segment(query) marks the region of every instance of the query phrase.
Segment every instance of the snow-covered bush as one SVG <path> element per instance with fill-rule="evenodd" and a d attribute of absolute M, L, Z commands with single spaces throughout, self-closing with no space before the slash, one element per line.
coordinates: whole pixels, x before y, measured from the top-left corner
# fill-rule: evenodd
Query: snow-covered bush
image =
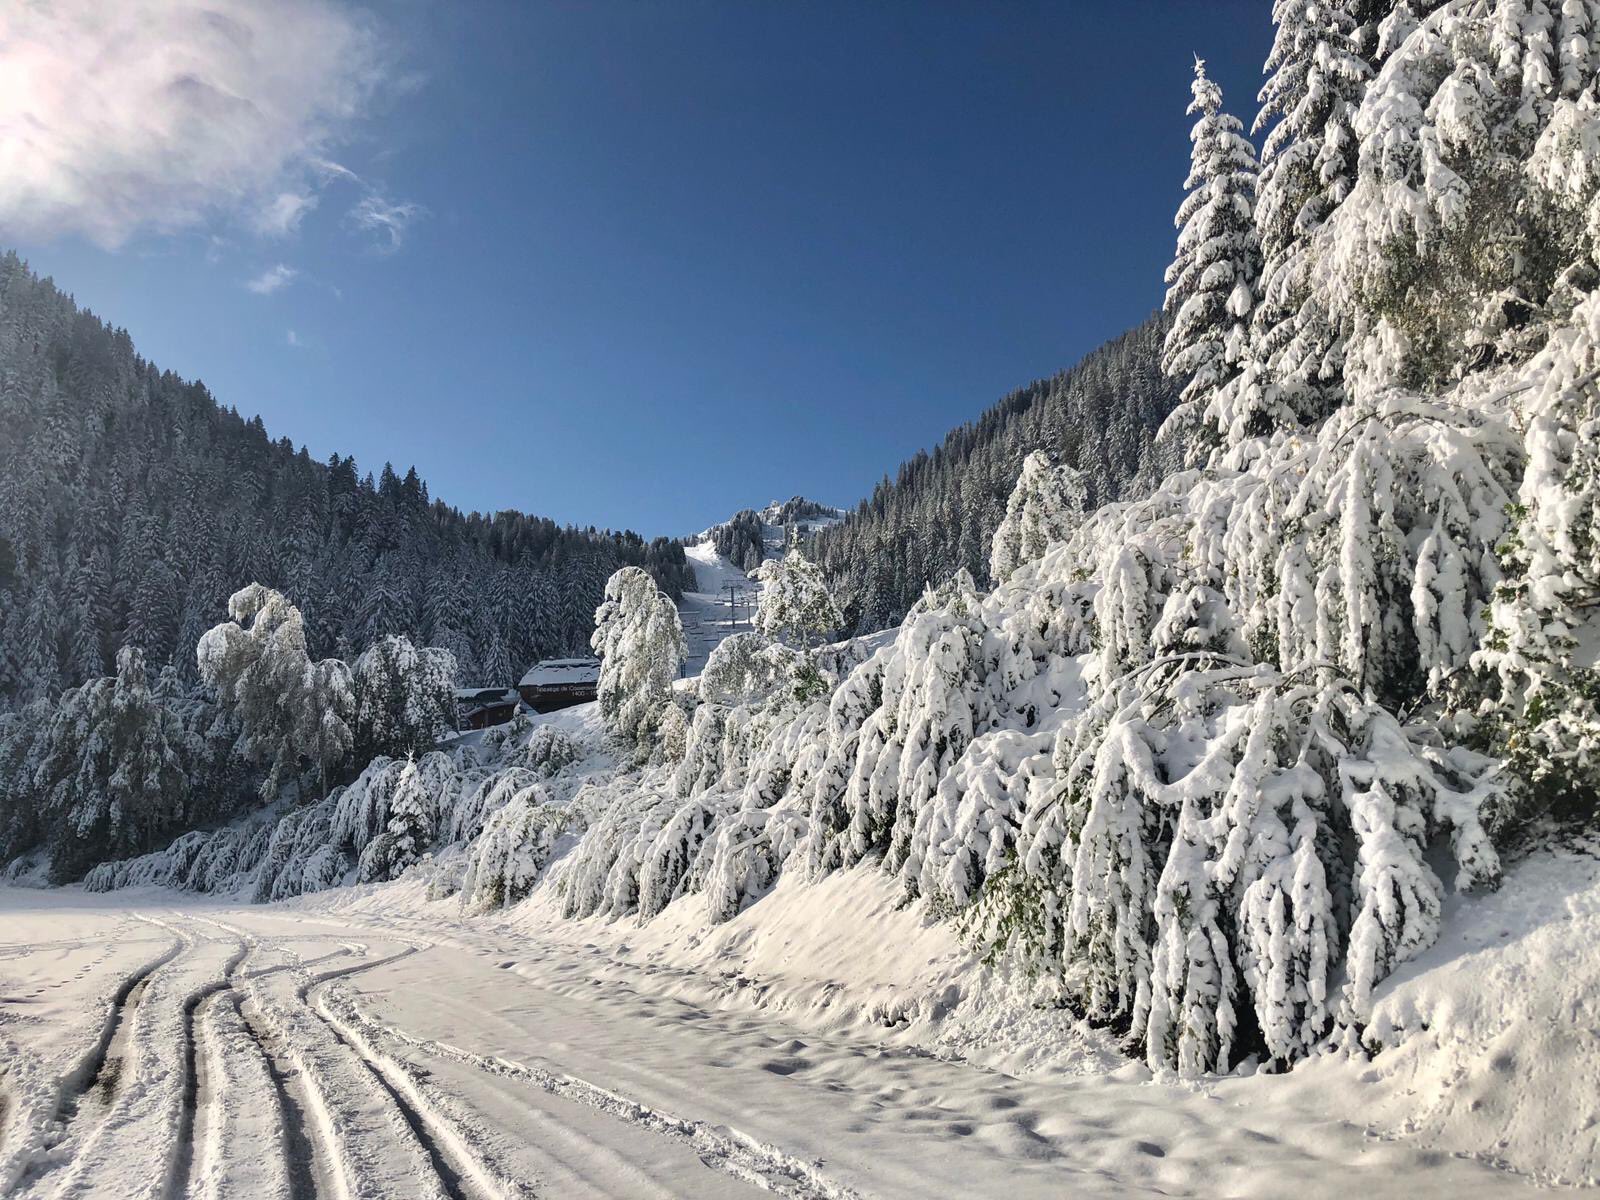
<path fill-rule="evenodd" d="M 986 598 L 965 575 L 927 593 L 889 643 L 855 666 L 825 701 L 721 683 L 694 714 L 681 763 L 596 790 L 597 815 L 554 879 L 569 915 L 653 913 L 687 891 L 702 892 L 712 919 L 726 919 L 766 892 L 780 873 L 875 861 L 945 912 L 971 911 L 973 931 L 1093 1018 L 1129 1028 L 1153 1063 L 1190 1073 L 1224 1067 L 1249 1051 L 1283 1063 L 1306 1055 L 1341 1022 L 1359 1027 L 1377 981 L 1435 939 L 1445 887 L 1493 883 L 1498 865 L 1481 817 L 1499 801 L 1493 765 L 1425 723 L 1406 724 L 1385 703 L 1413 702 L 1466 663 L 1494 575 L 1491 542 L 1514 458 L 1503 432 L 1391 395 L 1381 417 L 1348 410 L 1309 439 L 1259 446 L 1248 466 L 1181 475 L 1146 501 L 1102 508 Z M 1435 841 L 1450 844 L 1458 866 L 1447 884 L 1428 866 Z"/>
<path fill-rule="evenodd" d="M 690 732 L 690 721 L 683 704 L 671 703 L 664 708 L 655 734 L 656 746 L 660 760 L 667 763 L 679 763 L 686 757 L 688 739 Z"/>
<path fill-rule="evenodd" d="M 509 721 L 486 729 L 483 733 L 478 746 L 480 756 L 487 762 L 495 762 L 527 742 L 529 736 L 536 727 L 529 710 L 519 706 Z"/>
<path fill-rule="evenodd" d="M 607 582 L 604 602 L 596 612 L 592 647 L 602 660 L 598 688 L 600 710 L 609 730 L 624 741 L 637 742 L 649 734 L 670 696 L 671 685 L 687 652 L 681 622 L 672 600 L 658 589 L 652 578 L 640 568 L 629 567 L 616 572 Z"/>
<path fill-rule="evenodd" d="M 819 568 L 797 548 L 791 548 L 784 557 L 763 563 L 751 575 L 763 584 L 754 620 L 756 630 L 769 641 L 806 649 L 826 640 L 844 626 L 844 619 Z"/>
<path fill-rule="evenodd" d="M 494 765 L 501 769 L 521 767 L 534 771 L 547 778 L 555 775 L 580 760 L 584 753 L 584 747 L 567 731 L 548 725 L 537 725 L 521 741 L 505 747 Z"/>
<path fill-rule="evenodd" d="M 1512 513 L 1516 522 L 1500 549 L 1504 577 L 1496 586 L 1490 608 L 1490 632 L 1473 661 L 1491 677 L 1491 692 L 1483 707 L 1530 793 L 1593 813 L 1600 784 L 1600 626 L 1594 617 L 1600 600 L 1600 394 L 1600 297 L 1589 297 L 1579 307 L 1569 328 L 1558 333 L 1531 365 L 1538 382 L 1520 408 L 1527 425 L 1528 460 Z"/>
<path fill-rule="evenodd" d="M 760 704 L 780 690 L 803 692 L 812 686 L 818 674 L 811 664 L 811 655 L 781 642 L 771 642 L 760 632 L 741 632 L 725 637 L 711 652 L 700 678 L 699 694 L 702 701 L 728 706 Z"/>
<path fill-rule="evenodd" d="M 245 885 L 265 854 L 274 823 L 255 819 L 211 833 L 192 831 L 179 837 L 168 848 L 132 859 L 97 864 L 83 879 L 86 891 L 103 892 L 130 886 L 165 886 L 193 892 L 229 892 Z"/>
<path fill-rule="evenodd" d="M 477 778 L 463 794 L 450 812 L 446 829 L 450 842 L 467 842 L 478 836 L 492 815 L 507 805 L 515 795 L 542 780 L 541 772 L 525 767 L 512 766 Z"/>
<path fill-rule="evenodd" d="M 255 901 L 269 901 L 349 883 L 390 880 L 423 863 L 432 895 L 452 895 L 461 888 L 461 858 L 444 851 L 473 846 L 467 865 L 475 861 L 486 825 L 497 824 L 496 844 L 504 845 L 506 826 L 495 819 L 517 796 L 540 784 L 547 803 L 564 806 L 584 777 L 577 764 L 591 772 L 612 765 L 603 753 L 586 758 L 586 749 L 566 731 L 542 725 L 526 730 L 520 742 L 509 739 L 493 754 L 490 768 L 472 747 L 430 752 L 414 759 L 375 758 L 349 785 L 336 788 L 321 800 L 272 817 L 263 813 L 210 833 L 188 833 L 165 849 L 134 859 L 102 863 L 86 880 L 92 891 L 146 883 L 198 891 L 247 891 Z"/>
<path fill-rule="evenodd" d="M 635 779 L 623 779 L 612 785 L 582 790 L 573 802 L 577 811 L 595 813 L 580 844 L 562 863 L 563 871 L 558 882 L 564 914 L 570 917 L 598 914 L 619 915 L 635 910 L 639 902 L 639 873 L 652 844 L 679 805 L 676 798 Z"/>
<path fill-rule="evenodd" d="M 1368 374 L 1376 365 L 1405 387 L 1447 384 L 1466 366 L 1489 360 L 1524 360 L 1596 282 L 1596 226 L 1590 215 L 1600 180 L 1600 118 L 1595 111 L 1596 23 L 1600 10 L 1592 1 L 1500 0 L 1492 5 L 1450 0 L 1420 21 L 1396 13 L 1384 24 L 1388 55 L 1344 129 L 1358 166 L 1344 197 L 1309 249 L 1316 288 L 1328 309 L 1352 326 L 1351 371 Z"/>
<path fill-rule="evenodd" d="M 1026 892 L 1034 912 L 1012 915 L 1006 926 L 1032 962 L 1058 953 L 1065 991 L 1095 1019 L 1128 1021 L 1145 1043 L 1152 1065 L 1174 1065 L 1187 1073 L 1227 1067 L 1241 1010 L 1250 1005 L 1267 1055 L 1286 1062 L 1308 1053 L 1340 1013 L 1331 985 L 1341 963 L 1348 983 L 1342 1015 L 1357 1023 L 1367 1015 L 1372 984 L 1435 939 L 1443 887 L 1423 857 L 1432 838 L 1447 835 L 1456 848 L 1459 886 L 1494 882 L 1499 868 L 1478 816 L 1493 791 L 1488 760 L 1463 751 L 1447 752 L 1411 733 L 1328 669 L 1299 678 L 1212 651 L 1169 653 L 1111 682 L 1101 699 L 1062 727 L 1055 751 L 1056 783 L 1035 793 L 1019 837 L 1019 861 L 1036 886 Z"/>
<path fill-rule="evenodd" d="M 461 889 L 461 904 L 465 911 L 483 911 L 516 903 L 529 894 L 572 824 L 575 810 L 555 802 L 541 784 L 533 784 L 522 789 L 491 818 L 475 845 Z"/>

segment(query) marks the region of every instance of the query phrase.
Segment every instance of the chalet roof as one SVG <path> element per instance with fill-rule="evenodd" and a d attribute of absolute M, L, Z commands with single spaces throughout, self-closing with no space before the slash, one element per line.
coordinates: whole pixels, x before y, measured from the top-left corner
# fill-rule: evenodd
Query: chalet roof
<path fill-rule="evenodd" d="M 517 698 L 516 690 L 512 688 L 493 687 L 495 688 L 456 688 L 454 695 L 458 704 L 463 703 L 489 704 L 514 702 Z"/>
<path fill-rule="evenodd" d="M 597 683 L 600 669 L 600 661 L 594 658 L 545 659 L 529 669 L 520 682 L 521 687 L 554 687 Z"/>

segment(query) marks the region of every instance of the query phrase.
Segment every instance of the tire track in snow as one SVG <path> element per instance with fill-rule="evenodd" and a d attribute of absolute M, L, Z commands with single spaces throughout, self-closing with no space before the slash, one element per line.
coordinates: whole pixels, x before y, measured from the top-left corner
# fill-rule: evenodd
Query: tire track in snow
<path fill-rule="evenodd" d="M 361 1023 L 369 1041 L 388 1040 L 495 1075 L 515 1079 L 655 1134 L 689 1145 L 705 1165 L 763 1190 L 807 1200 L 862 1200 L 862 1193 L 826 1175 L 818 1165 L 731 1127 L 679 1117 L 577 1077 L 498 1057 L 484 1057 L 450 1044 L 419 1037 L 371 1016 L 352 999 L 348 1003 L 349 1016 Z M 438 936 L 416 921 L 401 919 L 363 925 L 381 937 L 397 939 Z M 439 942 L 481 954 L 478 947 L 445 936 Z"/>
<path fill-rule="evenodd" d="M 140 917 L 175 933 L 174 940 L 163 953 L 125 978 L 113 994 L 99 1039 L 77 1071 L 64 1082 L 56 1117 L 69 1131 L 79 1116 L 83 1100 L 93 1095 L 97 1096 L 102 1107 L 108 1108 L 121 1080 L 127 1046 L 138 1007 L 153 975 L 191 945 L 193 941 L 183 933 L 152 919 Z"/>
<path fill-rule="evenodd" d="M 280 1000 L 269 1007 L 262 993 L 254 994 L 268 1028 L 278 1038 L 302 1078 L 312 1124 L 330 1159 L 330 1182 L 336 1195 L 348 1200 L 355 1196 L 398 1194 L 394 1175 L 407 1171 L 406 1154 L 396 1146 L 372 1145 L 381 1119 L 394 1136 L 405 1138 L 404 1149 L 411 1152 L 411 1168 L 425 1173 L 431 1189 L 423 1185 L 422 1176 L 413 1176 L 404 1194 L 415 1196 L 433 1195 L 445 1200 L 445 1186 L 397 1105 L 382 1088 L 373 1088 L 368 1069 L 305 1004 L 304 992 L 315 977 L 292 993 L 287 1006 Z M 389 958 L 326 973 L 336 976 L 381 965 Z M 393 958 L 415 952 L 411 947 Z"/>
<path fill-rule="evenodd" d="M 253 1017 L 246 1012 L 244 995 L 236 990 L 231 997 L 233 1010 L 245 1035 L 259 1052 L 273 1090 L 279 1117 L 280 1142 L 285 1161 L 289 1200 L 315 1200 L 323 1191 L 317 1181 L 331 1179 L 335 1173 L 327 1150 L 313 1134 L 309 1100 L 298 1082 L 299 1070 L 288 1058 L 277 1038 L 264 1025 L 259 1013 Z"/>
<path fill-rule="evenodd" d="M 213 1192 L 224 1167 L 221 1144 L 228 1115 L 213 1085 L 222 1075 L 221 1045 L 215 1037 L 199 1037 L 207 1015 L 225 998 L 230 998 L 238 1025 L 262 1059 L 262 1068 L 274 1087 L 285 1179 L 292 1200 L 311 1200 L 318 1195 L 317 1153 L 307 1132 L 306 1107 L 289 1086 L 293 1069 L 283 1070 L 282 1057 L 271 1048 L 243 1006 L 242 985 L 305 965 L 296 961 L 242 974 L 243 968 L 262 943 L 252 933 L 212 918 L 193 917 L 239 943 L 222 968 L 222 977 L 194 989 L 182 1002 L 179 1050 L 181 1077 L 178 1128 L 164 1189 L 169 1198 L 193 1197 Z M 323 1179 L 329 1179 L 337 1149 L 323 1147 Z M 317 962 L 347 953 L 343 948 L 311 960 Z"/>
<path fill-rule="evenodd" d="M 134 1016 L 151 977 L 180 954 L 187 944 L 183 936 L 164 923 L 141 915 L 138 919 L 175 935 L 166 949 L 125 976 L 109 998 L 96 1040 L 77 1065 L 45 1090 L 45 1079 L 20 1045 L 0 1040 L 6 1075 L 34 1081 L 4 1101 L 7 1113 L 0 1149 L 0 1191 L 8 1195 L 34 1183 L 71 1161 L 62 1149 L 85 1142 L 96 1124 L 108 1117 Z"/>
<path fill-rule="evenodd" d="M 181 1017 L 181 1040 L 182 1078 L 175 1153 L 169 1169 L 167 1191 L 169 1196 L 178 1197 L 193 1194 L 194 1174 L 203 1157 L 212 1162 L 215 1156 L 214 1140 L 220 1127 L 220 1116 L 211 1110 L 218 1102 L 208 1084 L 208 1076 L 216 1072 L 218 1064 L 206 1065 L 195 1031 L 201 1010 L 218 995 L 233 988 L 235 976 L 255 947 L 243 934 L 232 934 L 238 938 L 238 948 L 225 964 L 222 978 L 198 988 L 184 1000 Z M 197 1114 L 203 1107 L 209 1117 L 205 1125 L 208 1156 L 196 1156 L 195 1131 Z"/>
<path fill-rule="evenodd" d="M 671 1115 L 579 1078 L 503 1058 L 478 1055 L 457 1046 L 417 1036 L 373 1017 L 352 998 L 345 1001 L 350 1017 L 361 1026 L 369 1040 L 391 1039 L 417 1050 L 489 1073 L 514 1078 L 667 1138 L 688 1142 L 707 1165 L 773 1193 L 802 1200 L 863 1200 L 859 1192 L 826 1176 L 812 1164 L 734 1129 Z"/>
<path fill-rule="evenodd" d="M 79 1185 L 80 1162 L 108 1137 L 127 1103 L 139 1098 L 144 1081 L 128 1073 L 139 1047 L 135 1043 L 146 993 L 161 971 L 181 968 L 198 941 L 188 930 L 155 917 L 135 913 L 135 918 L 172 934 L 175 940 L 164 952 L 123 979 L 112 996 L 99 1039 L 77 1069 L 61 1081 L 53 1127 L 58 1132 L 45 1151 L 24 1166 L 16 1180 L 19 1192 L 31 1190 L 58 1173 L 64 1173 L 63 1193 Z"/>
<path fill-rule="evenodd" d="M 348 1000 L 339 1006 L 346 1009 L 346 1015 L 337 1014 L 326 993 L 337 976 L 354 973 L 346 971 L 320 978 L 307 984 L 300 993 L 308 1006 L 347 1048 L 357 1055 L 399 1108 L 418 1141 L 427 1152 L 448 1193 L 455 1199 L 475 1195 L 494 1197 L 532 1197 L 536 1193 L 524 1182 L 516 1179 L 507 1171 L 496 1168 L 484 1148 L 472 1145 L 475 1139 L 465 1122 L 446 1113 L 447 1102 L 420 1081 L 405 1062 L 382 1052 L 366 1034 L 358 1022 L 348 1018 Z"/>
<path fill-rule="evenodd" d="M 193 946 L 195 940 L 183 931 L 150 917 L 137 917 L 175 934 L 173 942 L 163 953 L 125 978 L 114 992 L 98 1042 L 75 1074 L 64 1081 L 56 1118 L 63 1132 L 60 1144 L 85 1143 L 92 1134 L 91 1122 L 95 1127 L 109 1117 L 117 1094 L 124 1085 L 128 1053 L 139 1007 L 154 975 Z M 30 1171 L 24 1178 L 25 1183 L 35 1174 Z"/>
<path fill-rule="evenodd" d="M 321 1171 L 313 1171 L 309 1180 L 292 1148 L 297 1136 L 286 1128 L 285 1145 L 298 1178 L 290 1181 L 297 1195 L 309 1186 L 316 1196 L 326 1191 L 345 1199 L 373 1194 L 403 1194 L 382 1183 L 383 1168 L 374 1176 L 374 1148 L 366 1143 L 374 1128 L 360 1116 L 360 1100 L 375 1101 L 390 1114 L 395 1132 L 409 1139 L 417 1154 L 416 1165 L 430 1174 L 438 1196 L 459 1200 L 502 1195 L 502 1191 L 463 1186 L 464 1174 L 448 1154 L 441 1154 L 429 1123 L 308 1003 L 307 993 L 322 982 L 378 967 L 415 953 L 419 947 L 413 943 L 397 954 L 312 975 L 308 967 L 325 959 L 368 949 L 348 946 L 306 962 L 286 947 L 276 948 L 295 961 L 254 973 L 241 982 L 250 985 L 249 1008 L 242 1003 L 239 1012 L 282 1090 L 283 1110 L 295 1115 L 305 1144 L 314 1141 L 303 1134 L 315 1131 L 314 1143 L 322 1148 Z M 268 1003 L 265 993 L 254 986 L 260 979 L 289 970 L 304 977 L 291 996 Z M 359 1095 L 347 1094 L 352 1081 L 338 1063 L 342 1057 L 356 1077 L 368 1082 Z M 345 1133 L 360 1134 L 362 1153 L 346 1143 Z M 408 1185 L 406 1195 L 427 1195 L 434 1189 Z M 320 1030 L 328 1044 L 320 1047 L 313 1030 Z M 379 1149 L 380 1157 L 393 1160 L 393 1153 Z"/>
<path fill-rule="evenodd" d="M 307 977 L 295 993 L 298 999 L 360 1064 L 395 1107 L 429 1162 L 449 1200 L 475 1200 L 479 1197 L 532 1196 L 526 1186 L 496 1170 L 471 1143 L 470 1135 L 457 1123 L 447 1118 L 400 1063 L 378 1051 L 358 1030 L 338 1018 L 320 998 L 320 993 L 335 980 L 388 965 L 414 954 L 423 947 L 411 945 L 402 951 L 378 960 Z"/>
<path fill-rule="evenodd" d="M 283 1168 L 283 1191 L 289 1200 L 315 1200 L 326 1195 L 348 1197 L 350 1192 L 340 1166 L 343 1159 L 336 1124 L 304 1063 L 293 1054 L 281 1023 L 273 1022 L 253 989 L 265 978 L 352 953 L 365 953 L 366 946 L 348 944 L 307 961 L 285 947 L 273 947 L 291 961 L 242 974 L 234 969 L 215 1004 L 226 1004 L 226 1018 L 238 1036 L 259 1058 L 262 1072 L 270 1089 Z M 259 938 L 246 930 L 212 918 L 197 918 L 241 940 L 253 952 L 264 948 Z M 220 1145 L 208 1159 L 206 1179 L 215 1180 L 222 1170 Z M 220 1138 L 225 1118 L 219 1119 L 217 1133 Z M 183 1192 L 173 1194 L 195 1194 L 192 1185 Z"/>

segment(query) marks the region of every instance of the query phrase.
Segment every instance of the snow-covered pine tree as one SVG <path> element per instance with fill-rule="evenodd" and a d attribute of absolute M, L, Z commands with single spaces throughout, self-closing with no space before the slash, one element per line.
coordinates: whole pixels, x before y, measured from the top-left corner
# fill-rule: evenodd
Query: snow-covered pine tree
<path fill-rule="evenodd" d="M 1240 373 L 1249 348 L 1249 325 L 1261 268 L 1255 221 L 1255 197 L 1258 167 L 1255 152 L 1238 119 L 1222 110 L 1222 89 L 1205 74 L 1204 61 L 1197 56 L 1189 114 L 1198 116 L 1191 133 L 1191 168 L 1183 186 L 1187 193 L 1174 219 L 1179 231 L 1174 259 L 1166 273 L 1167 290 L 1164 307 L 1174 317 L 1164 345 L 1163 368 L 1169 376 L 1185 381 L 1180 404 L 1167 419 L 1159 436 L 1179 440 L 1190 463 L 1204 458 L 1207 449 L 1231 431 L 1218 428 L 1218 413 L 1210 411 L 1212 397 Z"/>
<path fill-rule="evenodd" d="M 490 624 L 488 644 L 483 654 L 480 670 L 482 685 L 496 687 L 510 687 L 516 680 L 516 672 L 512 665 L 509 652 L 498 622 L 494 621 Z"/>
<path fill-rule="evenodd" d="M 601 659 L 598 698 L 603 719 L 611 733 L 626 741 L 638 743 L 651 733 L 663 707 L 669 702 L 672 683 L 686 655 L 686 644 L 677 608 L 644 570 L 629 566 L 613 574 L 605 586 L 605 600 L 595 612 L 591 646 Z"/>
<path fill-rule="evenodd" d="M 1019 566 L 1038 559 L 1052 544 L 1065 540 L 1081 520 L 1087 503 L 1087 492 L 1080 472 L 1065 464 L 1055 465 L 1043 451 L 1034 451 L 1025 458 L 991 545 L 990 572 L 992 582 L 997 585 L 1006 581 Z"/>
<path fill-rule="evenodd" d="M 260 793 L 269 800 L 300 773 L 302 759 L 312 761 L 325 781 L 328 771 L 340 763 L 351 747 L 349 723 L 354 705 L 348 666 L 335 659 L 313 664 L 307 655 L 302 615 L 283 595 L 258 583 L 237 591 L 228 601 L 231 620 L 211 628 L 200 641 L 196 655 L 203 680 L 216 690 L 220 704 L 238 718 L 240 729 L 239 749 L 245 758 L 268 767 Z"/>
<path fill-rule="evenodd" d="M 8 860 L 40 844 L 44 836 L 44 816 L 34 787 L 39 761 L 48 743 L 46 737 L 52 710 L 51 702 L 39 700 L 17 710 L 0 714 L 0 861 Z"/>
<path fill-rule="evenodd" d="M 53 698 L 60 691 L 61 677 L 58 645 L 60 637 L 60 612 L 52 589 L 41 580 L 32 592 L 21 623 L 21 634 L 13 651 L 22 694 L 25 699 Z"/>
<path fill-rule="evenodd" d="M 1313 422 L 1343 400 L 1342 369 L 1346 330 L 1328 308 L 1312 280 L 1314 244 L 1318 231 L 1350 192 L 1356 178 L 1357 140 L 1353 126 L 1370 70 L 1357 48 L 1358 27 L 1346 0 L 1275 0 L 1273 15 L 1277 33 L 1264 70 L 1270 74 L 1259 95 L 1261 106 L 1254 128 L 1266 132 L 1257 191 L 1256 221 L 1263 264 L 1253 322 L 1252 365 L 1219 400 L 1219 422 L 1245 436 L 1259 436 L 1275 426 Z"/>
<path fill-rule="evenodd" d="M 33 780 L 49 833 L 52 876 L 57 882 L 76 878 L 96 862 L 139 852 L 180 825 L 186 814 L 189 786 L 186 761 L 197 751 L 178 718 L 159 703 L 149 690 L 142 651 L 129 645 L 118 652 L 116 677 L 97 679 L 65 694 L 45 733 Z"/>
<path fill-rule="evenodd" d="M 763 563 L 751 576 L 763 584 L 754 621 L 757 631 L 771 641 L 803 649 L 822 643 L 843 628 L 844 618 L 820 569 L 796 546 L 788 550 L 784 557 Z"/>
<path fill-rule="evenodd" d="M 389 801 L 387 832 L 390 838 L 387 877 L 394 878 L 415 863 L 432 843 L 435 820 L 434 799 L 418 769 L 415 760 L 408 758 Z"/>
<path fill-rule="evenodd" d="M 455 726 L 456 658 L 448 650 L 435 647 L 416 647 L 404 635 L 390 635 L 379 640 L 356 660 L 352 674 L 355 709 L 353 721 L 358 758 L 364 761 L 380 754 L 394 757 L 419 753 L 429 748 Z"/>

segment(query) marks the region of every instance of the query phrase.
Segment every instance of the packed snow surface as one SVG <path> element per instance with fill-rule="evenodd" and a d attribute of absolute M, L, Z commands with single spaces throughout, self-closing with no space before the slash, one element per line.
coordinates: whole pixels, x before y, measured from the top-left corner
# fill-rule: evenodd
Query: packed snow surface
<path fill-rule="evenodd" d="M 462 918 L 454 901 L 429 901 L 421 872 L 390 885 L 335 890 L 281 905 L 245 906 L 152 890 L 91 896 L 72 890 L 0 889 L 0 1194 L 24 1196 L 743 1196 L 1030 1196 L 1491 1197 L 1528 1180 L 1594 1182 L 1600 1043 L 1600 859 L 1575 852 L 1537 855 L 1512 870 L 1499 894 L 1470 900 L 1441 942 L 1382 986 L 1376 1027 L 1414 1035 L 1371 1059 L 1330 1054 L 1280 1076 L 1248 1075 L 1179 1084 L 1126 1061 L 1105 1035 L 1023 1005 L 973 961 L 949 927 L 899 903 L 891 880 L 859 868 L 808 886 L 788 881 L 733 920 L 708 930 L 693 895 L 650 922 L 562 921 L 545 893 L 487 918 Z"/>

